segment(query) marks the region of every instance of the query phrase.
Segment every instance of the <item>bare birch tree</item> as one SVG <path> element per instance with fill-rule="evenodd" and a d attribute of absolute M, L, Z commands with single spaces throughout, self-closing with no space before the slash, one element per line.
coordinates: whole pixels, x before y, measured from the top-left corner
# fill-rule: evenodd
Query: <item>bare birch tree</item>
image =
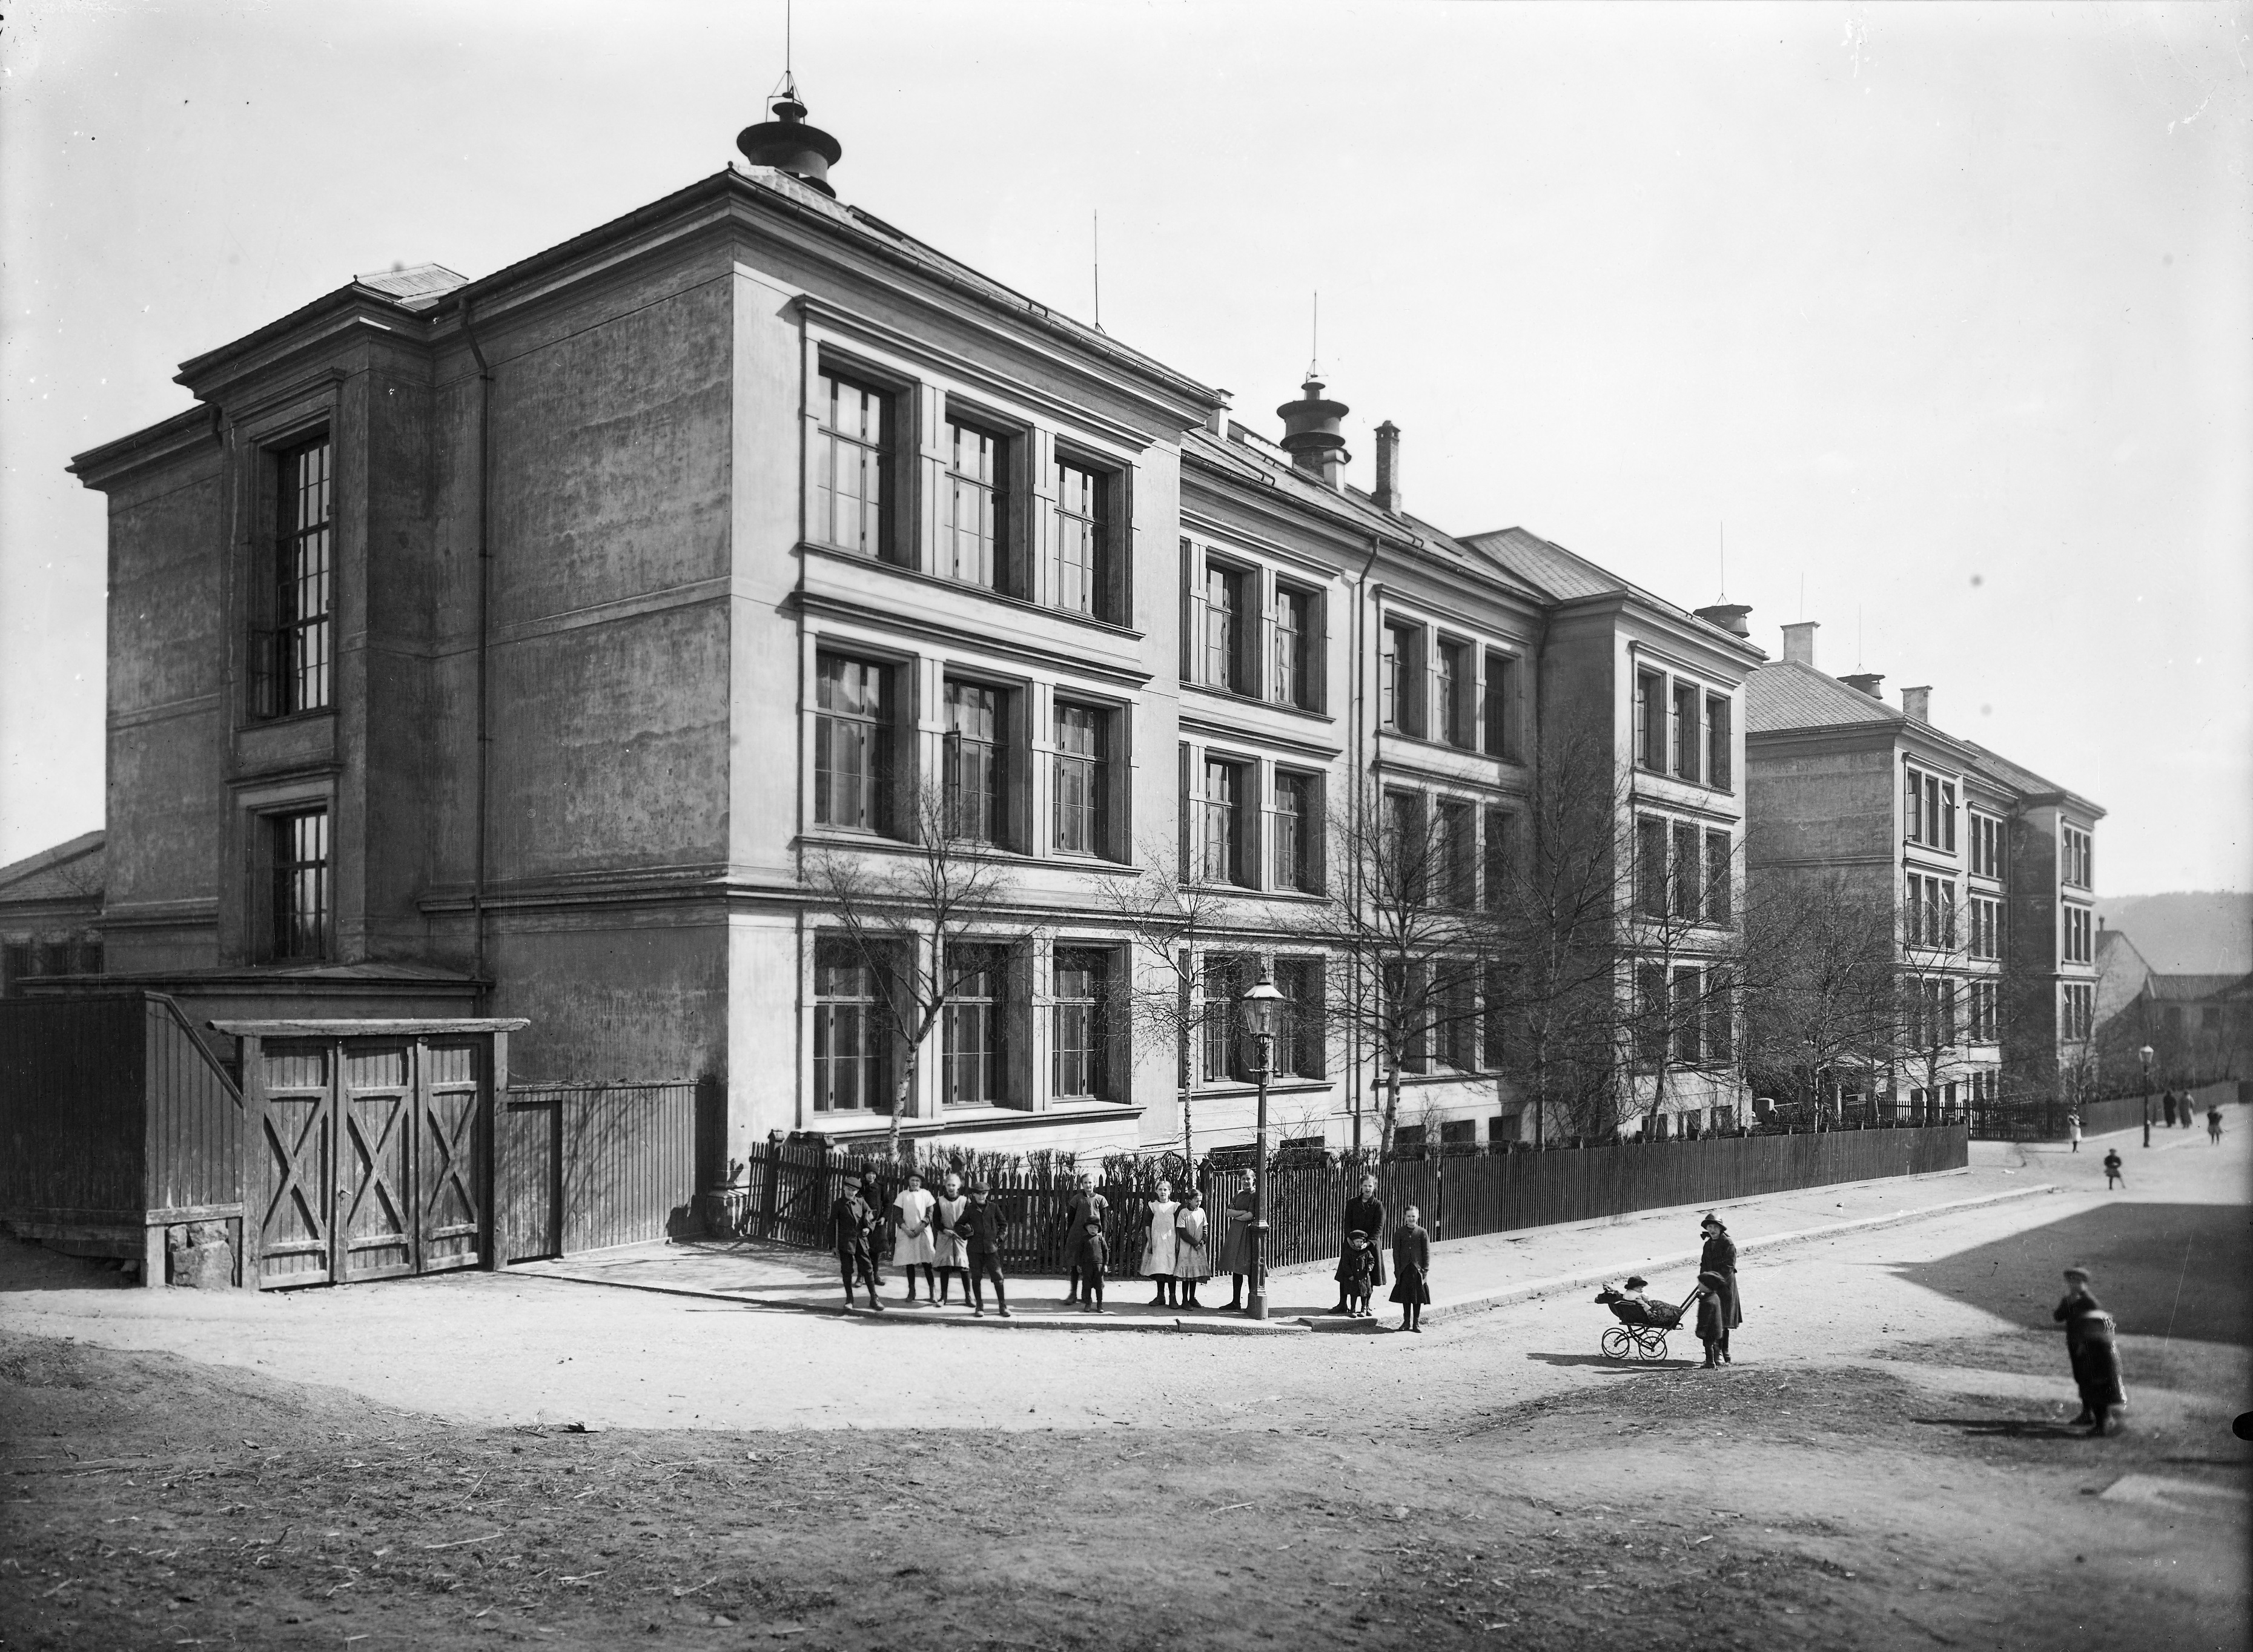
<path fill-rule="evenodd" d="M 907 1112 L 925 1046 L 971 979 L 989 966 L 985 946 L 1004 940 L 1020 944 L 1033 933 L 1029 925 L 1007 924 L 1014 884 L 977 846 L 953 836 L 952 810 L 941 787 L 925 783 L 904 799 L 908 838 L 866 850 L 821 849 L 807 860 L 805 875 L 841 939 L 870 978 L 880 1024 L 901 1053 L 892 1099 L 886 1150 L 895 1161 L 899 1157 L 902 1119 Z"/>

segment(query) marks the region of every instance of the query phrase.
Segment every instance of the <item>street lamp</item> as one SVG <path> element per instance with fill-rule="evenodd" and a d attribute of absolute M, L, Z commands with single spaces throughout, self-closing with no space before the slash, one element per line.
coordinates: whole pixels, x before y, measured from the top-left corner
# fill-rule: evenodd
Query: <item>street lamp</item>
<path fill-rule="evenodd" d="M 1247 1312 L 1251 1319 L 1263 1321 L 1267 1317 L 1264 1248 L 1268 1228 L 1266 1214 L 1266 1175 L 1267 1163 L 1268 1093 L 1273 1040 L 1279 1030 L 1286 997 L 1274 985 L 1270 972 L 1264 971 L 1260 980 L 1245 993 L 1239 1003 L 1244 1032 L 1252 1040 L 1256 1052 L 1254 1066 L 1258 1089 L 1253 1177 L 1254 1201 L 1251 1234 L 1251 1283 Z"/>
<path fill-rule="evenodd" d="M 2147 1149 L 2151 1144 L 2152 1114 L 2152 1069 L 2156 1051 L 2147 1043 L 2138 1051 L 2143 1077 L 2143 1147 Z"/>

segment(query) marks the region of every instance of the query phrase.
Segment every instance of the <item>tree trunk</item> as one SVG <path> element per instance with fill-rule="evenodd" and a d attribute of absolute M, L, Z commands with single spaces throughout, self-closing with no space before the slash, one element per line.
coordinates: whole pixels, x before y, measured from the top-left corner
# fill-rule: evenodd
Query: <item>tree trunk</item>
<path fill-rule="evenodd" d="M 1385 1098 L 1380 1137 L 1380 1159 L 1392 1151 L 1401 1092 L 1400 1067 L 1397 1061 L 1389 1063 L 1385 1084 Z"/>
<path fill-rule="evenodd" d="M 901 1077 L 895 1087 L 894 1104 L 889 1124 L 887 1140 L 888 1157 L 896 1166 L 901 1160 L 903 1141 L 901 1121 L 913 1089 L 917 1063 L 912 1052 L 903 1063 Z"/>

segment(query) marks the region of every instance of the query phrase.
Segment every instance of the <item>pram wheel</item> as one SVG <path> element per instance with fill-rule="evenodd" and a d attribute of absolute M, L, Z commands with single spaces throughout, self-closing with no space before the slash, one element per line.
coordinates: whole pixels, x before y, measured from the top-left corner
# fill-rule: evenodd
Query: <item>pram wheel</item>
<path fill-rule="evenodd" d="M 1606 1356 L 1622 1361 L 1630 1357 L 1634 1348 L 1634 1341 L 1625 1326 L 1615 1325 L 1605 1330 L 1600 1340 L 1601 1349 Z"/>
<path fill-rule="evenodd" d="M 1654 1362 L 1664 1360 L 1667 1354 L 1666 1335 L 1662 1329 L 1646 1332 L 1635 1339 L 1636 1354 L 1642 1359 Z"/>

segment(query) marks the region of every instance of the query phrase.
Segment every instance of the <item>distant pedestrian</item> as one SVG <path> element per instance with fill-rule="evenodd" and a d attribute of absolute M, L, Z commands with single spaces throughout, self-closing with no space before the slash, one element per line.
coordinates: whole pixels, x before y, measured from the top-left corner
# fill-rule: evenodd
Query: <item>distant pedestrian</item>
<path fill-rule="evenodd" d="M 2218 1103 L 2210 1106 L 2206 1116 L 2210 1145 L 2219 1145 L 2222 1133 L 2222 1114 Z"/>
<path fill-rule="evenodd" d="M 1358 1194 L 1345 1203 L 1342 1231 L 1345 1236 L 1358 1231 L 1367 1237 L 1375 1271 L 1370 1282 L 1372 1287 L 1385 1284 L 1382 1253 L 1378 1246 L 1385 1230 L 1384 1206 L 1378 1196 L 1378 1179 L 1374 1174 L 1364 1174 L 1360 1180 Z M 1343 1251 L 1342 1247 L 1340 1271 L 1335 1274 L 1340 1284 L 1339 1299 L 1331 1314 L 1350 1313 L 1350 1294 L 1345 1286 Z"/>
<path fill-rule="evenodd" d="M 1368 1234 L 1357 1230 L 1348 1234 L 1345 1245 L 1336 1272 L 1352 1317 L 1369 1318 L 1376 1273 L 1380 1267 L 1377 1247 Z"/>
<path fill-rule="evenodd" d="M 1170 1181 L 1159 1180 L 1147 1208 L 1148 1223 L 1140 1263 L 1140 1273 L 1153 1282 L 1156 1291 L 1150 1306 L 1178 1306 L 1175 1289 L 1178 1249 L 1175 1221 L 1181 1206 L 1173 1199 Z"/>
<path fill-rule="evenodd" d="M 1705 1368 L 1715 1369 L 1725 1360 L 1727 1335 L 1726 1311 L 1727 1282 L 1717 1272 L 1707 1271 L 1698 1275 L 1695 1331 L 1705 1348 Z"/>
<path fill-rule="evenodd" d="M 984 1317 L 984 1284 L 991 1282 L 1000 1317 L 1013 1317 L 1006 1303 L 1006 1286 L 1001 1264 L 1001 1245 L 1006 1220 L 997 1207 L 990 1202 L 987 1188 L 981 1183 L 971 1187 L 966 1204 L 955 1220 L 955 1232 L 963 1243 L 966 1264 L 966 1286 L 977 1317 Z"/>
<path fill-rule="evenodd" d="M 1709 1272 L 1719 1276 L 1723 1282 L 1719 1356 L 1722 1363 L 1732 1363 L 1730 1333 L 1743 1321 L 1737 1272 L 1737 1249 L 1725 1225 L 1716 1215 L 1709 1212 L 1701 1221 L 1702 1246 L 1699 1266 L 1702 1272 Z"/>
<path fill-rule="evenodd" d="M 2067 1113 L 2066 1121 L 2071 1152 L 2077 1154 L 2082 1137 L 2082 1121 L 2076 1111 Z"/>
<path fill-rule="evenodd" d="M 873 1247 L 880 1219 L 874 1202 L 875 1191 L 873 1177 L 864 1177 L 848 1185 L 831 1207 L 830 1218 L 835 1251 L 843 1285 L 847 1311 L 853 1309 L 856 1284 L 865 1284 L 871 1310 L 883 1311 L 878 1293 Z"/>
<path fill-rule="evenodd" d="M 2124 1189 L 2124 1178 L 2123 1173 L 2123 1162 L 2116 1148 L 2110 1148 L 2102 1162 L 2107 1177 L 2108 1190 L 2117 1185 Z"/>
<path fill-rule="evenodd" d="M 942 1193 L 934 1200 L 931 1214 L 931 1230 L 938 1304 L 945 1305 L 948 1300 L 948 1279 L 951 1272 L 961 1276 L 964 1305 L 971 1303 L 972 1292 L 966 1245 L 956 1226 L 967 1204 L 960 1175 L 951 1170 L 945 1175 Z"/>
<path fill-rule="evenodd" d="M 2174 1127 L 2176 1122 L 2177 1105 L 2174 1092 L 2170 1089 L 2164 1092 L 2162 1101 L 2164 1126 L 2168 1128 Z"/>
<path fill-rule="evenodd" d="M 2064 1324 L 2068 1357 L 2082 1409 L 2068 1425 L 2089 1425 L 2092 1434 L 2109 1434 L 2117 1429 L 2116 1412 L 2126 1404 L 2113 1319 L 2090 1291 L 2090 1277 L 2086 1270 L 2076 1267 L 2063 1271 L 2068 1292 L 2054 1312 L 2054 1319 Z"/>
<path fill-rule="evenodd" d="M 1212 1276 L 1210 1220 L 1200 1191 L 1193 1186 L 1185 1192 L 1175 1218 L 1176 1252 L 1176 1278 L 1182 1291 L 1181 1305 L 1192 1310 L 1203 1308 L 1196 1295 L 1198 1284 Z"/>
<path fill-rule="evenodd" d="M 891 1262 L 904 1272 L 907 1286 L 905 1301 L 911 1306 L 917 1302 L 916 1273 L 920 1267 L 926 1286 L 926 1301 L 936 1306 L 937 1292 L 933 1265 L 937 1253 L 931 1226 L 935 1197 L 924 1188 L 919 1174 L 910 1171 L 900 1193 L 894 1199 L 889 1214 L 893 1232 Z"/>
<path fill-rule="evenodd" d="M 1231 1281 L 1231 1300 L 1228 1307 L 1230 1311 L 1242 1310 L 1245 1279 L 1252 1268 L 1253 1236 L 1252 1230 L 1257 1197 L 1248 1183 L 1232 1193 L 1218 1217 L 1223 1224 L 1215 1272 L 1230 1274 Z"/>
<path fill-rule="evenodd" d="M 1427 1232 L 1420 1226 L 1419 1209 L 1412 1204 L 1404 1210 L 1404 1220 L 1392 1237 L 1396 1280 L 1389 1298 L 1403 1307 L 1402 1331 L 1420 1333 L 1421 1310 L 1431 1302 L 1428 1283 L 1430 1243 Z"/>
<path fill-rule="evenodd" d="M 1068 1292 L 1064 1305 L 1099 1302 L 1102 1255 L 1101 1240 L 1102 1222 L 1108 1210 L 1108 1201 L 1096 1188 L 1093 1175 L 1083 1172 L 1077 1179 L 1077 1189 L 1067 1205 L 1064 1259 L 1068 1275 Z M 1087 1242 L 1091 1233 L 1097 1241 L 1094 1255 L 1091 1258 Z"/>

